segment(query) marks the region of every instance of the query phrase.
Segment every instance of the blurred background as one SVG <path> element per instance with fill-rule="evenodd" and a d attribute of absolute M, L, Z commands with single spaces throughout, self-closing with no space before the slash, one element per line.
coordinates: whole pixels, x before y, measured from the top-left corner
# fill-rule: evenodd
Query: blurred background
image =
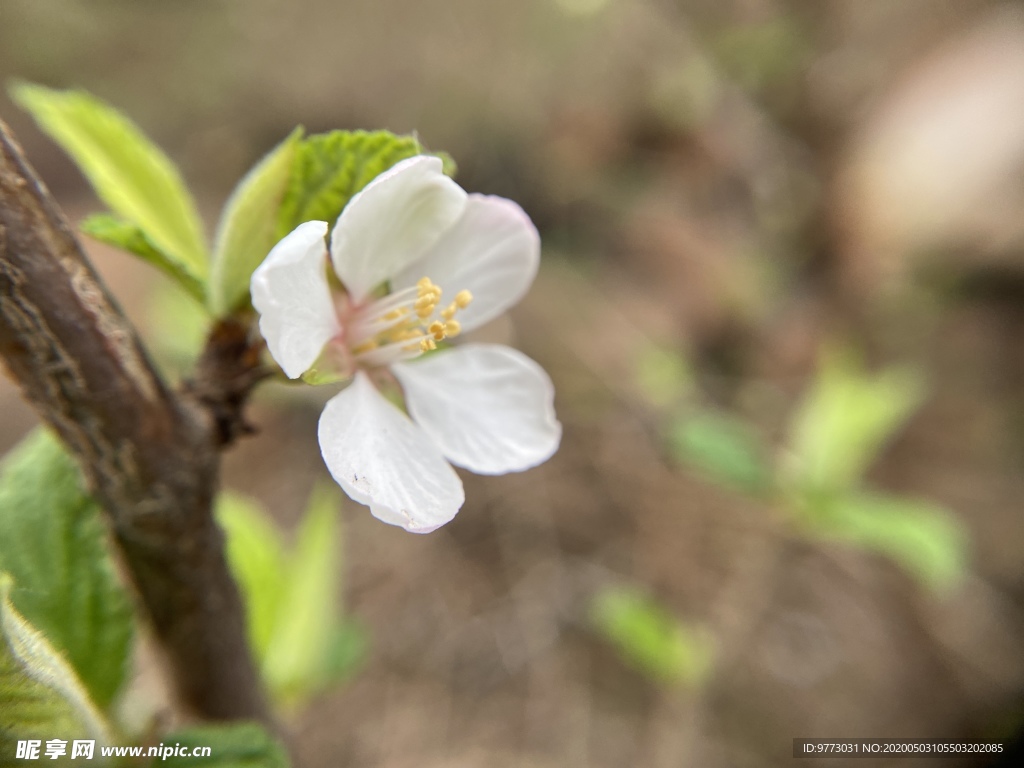
<path fill-rule="evenodd" d="M 1024 6 L 988 0 L 534 0 L 500 3 L 465 0 L 178 0 L 3 0 L 0 4 L 0 78 L 87 89 L 127 113 L 179 163 L 211 227 L 236 180 L 298 123 L 311 132 L 356 127 L 416 133 L 428 148 L 452 153 L 462 187 L 516 199 L 542 231 L 545 262 L 531 295 L 487 336 L 515 343 L 552 373 L 565 432 L 561 451 L 546 465 L 519 476 L 466 479 L 467 503 L 453 523 L 424 538 L 379 523 L 350 501 L 343 507 L 342 611 L 366 630 L 366 651 L 347 681 L 293 714 L 296 750 L 308 767 L 788 766 L 794 737 L 917 737 L 1013 740 L 1024 722 Z M 321 405 L 334 390 L 298 394 L 268 387 L 251 407 L 259 432 L 227 455 L 226 485 L 257 499 L 287 531 L 294 528 L 315 483 L 326 478 L 314 435 Z M 203 326 L 155 272 L 91 242 L 89 251 L 172 375 Z M 71 162 L 2 94 L 0 112 L 73 222 L 100 207 Z M 0 380 L 0 450 L 8 450 L 35 421 L 11 384 Z"/>

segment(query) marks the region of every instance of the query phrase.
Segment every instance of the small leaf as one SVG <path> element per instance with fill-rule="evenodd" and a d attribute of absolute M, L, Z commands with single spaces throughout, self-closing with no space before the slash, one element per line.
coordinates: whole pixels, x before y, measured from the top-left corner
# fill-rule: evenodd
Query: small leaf
<path fill-rule="evenodd" d="M 338 625 L 338 588 L 340 559 L 337 510 L 340 500 L 334 489 L 319 485 L 314 492 L 299 531 L 295 550 L 291 558 L 288 583 L 264 662 L 264 673 L 270 687 L 282 701 L 289 703 L 322 687 L 333 637 Z"/>
<path fill-rule="evenodd" d="M 596 596 L 592 609 L 592 619 L 596 627 L 618 650 L 627 662 L 654 679 L 665 682 L 695 685 L 703 681 L 711 670 L 713 653 L 709 638 L 685 626 L 651 598 L 637 591 L 621 588 L 609 588 Z"/>
<path fill-rule="evenodd" d="M 866 374 L 846 351 L 830 351 L 825 354 L 816 381 L 795 415 L 791 428 L 790 459 L 785 471 L 796 486 L 810 492 L 841 491 L 855 486 L 883 446 L 921 403 L 925 389 L 918 374 L 908 368 L 890 368 L 874 376 Z"/>
<path fill-rule="evenodd" d="M 326 221 L 332 227 L 348 201 L 374 178 L 400 161 L 418 154 L 422 151 L 419 142 L 413 136 L 397 136 L 387 131 L 365 132 L 335 131 L 311 136 L 302 142 L 296 155 L 291 178 L 279 215 L 276 239 L 282 238 L 300 224 L 312 220 Z"/>
<path fill-rule="evenodd" d="M 220 494 L 216 512 L 218 521 L 226 533 L 226 554 L 233 574 L 238 582 L 246 603 L 250 642 L 258 659 L 263 659 L 266 655 L 278 618 L 288 579 L 287 564 L 280 533 L 257 504 L 234 494 Z"/>
<path fill-rule="evenodd" d="M 667 407 L 683 399 L 692 389 L 692 375 L 685 359 L 680 353 L 652 344 L 642 346 L 638 355 L 636 367 L 637 384 L 644 395 L 654 406 Z"/>
<path fill-rule="evenodd" d="M 109 744 L 108 728 L 71 667 L 51 645 L 43 634 L 29 624 L 12 605 L 9 596 L 12 580 L 8 574 L 0 572 L 0 765 L 13 765 L 18 740 L 28 740 L 90 738 Z"/>
<path fill-rule="evenodd" d="M 89 94 L 79 91 L 59 91 L 21 82 L 10 89 L 13 100 L 32 115 L 43 130 L 71 156 L 103 202 L 114 212 L 139 228 L 155 249 L 176 263 L 178 271 L 203 284 L 208 274 L 208 256 L 203 240 L 202 227 L 195 205 L 174 165 L 161 150 L 146 137 L 136 125 L 116 110 Z"/>
<path fill-rule="evenodd" d="M 255 723 L 234 723 L 223 725 L 197 727 L 164 736 L 161 746 L 167 753 L 156 758 L 149 765 L 170 768 L 201 765 L 213 768 L 287 768 L 290 764 L 286 751 L 264 728 Z M 210 748 L 210 753 L 208 757 L 192 756 L 195 748 Z"/>
<path fill-rule="evenodd" d="M 369 645 L 367 630 L 358 622 L 348 620 L 334 631 L 329 644 L 324 671 L 324 679 L 326 683 L 337 683 L 348 679 L 362 663 L 366 655 Z"/>
<path fill-rule="evenodd" d="M 704 412 L 680 418 L 673 428 L 672 445 L 676 455 L 681 461 L 698 469 L 720 484 L 753 494 L 759 494 L 769 489 L 771 484 L 771 472 L 764 458 L 765 450 L 757 436 L 741 420 L 710 412 Z"/>
<path fill-rule="evenodd" d="M 210 294 L 211 308 L 216 316 L 226 314 L 247 300 L 251 275 L 277 242 L 277 224 L 281 206 L 292 172 L 303 131 L 301 127 L 295 129 L 287 138 L 251 169 L 238 185 L 226 204 L 222 214 L 214 249 Z"/>
<path fill-rule="evenodd" d="M 204 304 L 204 284 L 190 272 L 183 268 L 182 264 L 153 246 L 139 227 L 112 214 L 101 213 L 90 215 L 80 223 L 79 228 L 83 233 L 106 244 L 122 249 L 135 255 L 155 266 L 169 276 L 200 304 Z"/>
<path fill-rule="evenodd" d="M 825 538 L 841 541 L 881 553 L 891 558 L 916 577 L 928 588 L 941 592 L 953 588 L 963 576 L 967 568 L 967 535 L 957 519 L 947 511 L 926 501 L 870 494 L 858 494 L 838 500 L 827 517 L 819 518 L 812 530 Z"/>
<path fill-rule="evenodd" d="M 107 709 L 126 678 L 134 621 L 131 604 L 117 576 L 107 549 L 106 531 L 97 506 L 82 490 L 77 469 L 55 437 L 41 428 L 25 438 L 6 459 L 0 479 L 0 570 L 11 573 L 16 585 L 10 597 L 19 610 L 69 660 L 99 706 Z"/>

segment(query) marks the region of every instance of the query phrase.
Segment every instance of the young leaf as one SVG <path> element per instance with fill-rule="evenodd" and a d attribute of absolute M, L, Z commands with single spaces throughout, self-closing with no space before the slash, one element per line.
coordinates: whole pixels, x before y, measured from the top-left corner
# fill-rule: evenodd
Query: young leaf
<path fill-rule="evenodd" d="M 351 198 L 378 175 L 402 160 L 421 153 L 422 147 L 413 136 L 397 136 L 387 131 L 365 132 L 334 131 L 308 137 L 297 150 L 292 174 L 279 215 L 276 239 L 282 238 L 302 222 L 314 220 L 326 221 L 333 227 L 337 217 Z"/>
<path fill-rule="evenodd" d="M 924 391 L 920 378 L 914 371 L 903 368 L 891 368 L 873 376 L 864 373 L 847 352 L 832 352 L 825 355 L 816 380 L 793 420 L 790 444 L 791 453 L 787 471 L 793 484 L 806 491 L 841 491 L 855 486 L 885 443 L 920 404 Z"/>
<path fill-rule="evenodd" d="M 693 466 L 721 484 L 750 494 L 759 494 L 770 488 L 771 474 L 764 458 L 764 448 L 754 433 L 741 421 L 711 412 L 705 412 L 690 416 L 684 416 L 675 424 L 671 437 L 676 456 L 683 462 Z"/>
<path fill-rule="evenodd" d="M 930 589 L 941 592 L 954 587 L 967 570 L 967 536 L 955 517 L 943 509 L 925 501 L 870 494 L 857 494 L 840 499 L 827 517 L 819 518 L 814 530 L 821 536 L 879 552 L 893 559 Z"/>
<path fill-rule="evenodd" d="M 101 213 L 91 215 L 80 223 L 79 228 L 85 234 L 104 243 L 132 253 L 160 269 L 173 279 L 190 295 L 201 304 L 205 303 L 205 285 L 191 273 L 183 268 L 183 264 L 159 250 L 149 241 L 141 228 L 112 214 Z"/>
<path fill-rule="evenodd" d="M 318 486 L 314 492 L 299 531 L 295 550 L 292 556 L 288 584 L 264 662 L 264 671 L 270 687 L 284 701 L 298 698 L 322 687 L 331 649 L 331 643 L 338 625 L 337 601 L 340 557 L 338 515 L 339 498 L 332 487 Z"/>
<path fill-rule="evenodd" d="M 132 640 L 133 619 L 130 601 L 122 588 L 106 548 L 106 533 L 96 505 L 82 490 L 77 469 L 55 437 L 41 429 L 28 436 L 6 459 L 0 479 L 0 569 L 11 574 L 16 583 L 10 597 L 21 613 L 67 657 L 99 707 L 107 708 L 125 679 Z"/>
<path fill-rule="evenodd" d="M 264 728 L 255 723 L 234 723 L 223 725 L 197 727 L 167 735 L 161 745 L 167 752 L 153 760 L 150 765 L 170 768 L 201 765 L 211 768 L 287 768 L 290 764 L 286 751 Z M 208 747 L 211 751 L 208 757 L 193 756 L 193 749 Z"/>
<path fill-rule="evenodd" d="M 656 680 L 672 683 L 695 685 L 705 679 L 712 666 L 712 649 L 708 638 L 685 626 L 651 598 L 632 589 L 610 588 L 598 594 L 592 606 L 591 616 L 597 630 L 607 638 L 630 664 Z"/>
<path fill-rule="evenodd" d="M 50 644 L 44 636 L 19 614 L 10 601 L 11 577 L 0 571 L 0 764 L 8 765 L 14 762 L 18 740 L 59 738 L 66 740 L 89 738 L 109 743 L 108 728 L 70 666 Z"/>
<path fill-rule="evenodd" d="M 638 386 L 645 397 L 655 406 L 667 407 L 682 400 L 692 388 L 692 374 L 688 367 L 686 359 L 679 353 L 654 344 L 647 344 L 639 350 L 636 363 L 636 377 Z"/>
<path fill-rule="evenodd" d="M 140 229 L 156 250 L 175 262 L 178 271 L 203 284 L 208 272 L 208 258 L 203 239 L 201 223 L 195 205 L 175 167 L 162 151 L 146 137 L 137 126 L 116 110 L 89 94 L 78 91 L 59 91 L 20 82 L 11 89 L 12 99 L 33 116 L 42 129 L 72 157 L 100 198 L 112 211 Z"/>
<path fill-rule="evenodd" d="M 301 127 L 295 129 L 287 138 L 257 164 L 240 182 L 225 206 L 215 241 L 210 288 L 211 309 L 218 316 L 229 312 L 248 298 L 251 275 L 277 241 L 277 225 L 280 209 L 290 177 L 303 132 Z"/>
<path fill-rule="evenodd" d="M 218 521 L 226 533 L 226 553 L 232 572 L 239 584 L 245 600 L 248 620 L 249 638 L 258 659 L 265 659 L 278 618 L 288 579 L 287 564 L 280 534 L 273 524 L 256 504 L 235 494 L 222 494 L 218 500 L 216 513 Z"/>

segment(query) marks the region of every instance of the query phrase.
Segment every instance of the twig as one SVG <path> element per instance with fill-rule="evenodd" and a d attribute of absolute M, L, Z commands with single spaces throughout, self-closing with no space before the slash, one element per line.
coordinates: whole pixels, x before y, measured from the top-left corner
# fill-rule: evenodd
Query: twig
<path fill-rule="evenodd" d="M 173 394 L 156 374 L 134 331 L 102 285 L 50 195 L 31 170 L 5 125 L 0 121 L 0 357 L 42 419 L 57 432 L 80 465 L 93 495 L 103 505 L 129 572 L 168 659 L 182 704 L 207 719 L 252 719 L 272 723 L 246 640 L 243 604 L 225 562 L 222 535 L 211 516 L 225 427 L 194 397 Z M 216 382 L 204 381 L 202 389 L 210 398 Z M 247 393 L 234 391 L 234 403 Z"/>

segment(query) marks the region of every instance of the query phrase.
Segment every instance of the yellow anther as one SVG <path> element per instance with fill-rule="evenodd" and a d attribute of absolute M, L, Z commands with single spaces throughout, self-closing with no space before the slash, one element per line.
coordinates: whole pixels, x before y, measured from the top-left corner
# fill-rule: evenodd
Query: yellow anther
<path fill-rule="evenodd" d="M 465 309 L 470 304 L 473 299 L 473 297 L 470 291 L 463 289 L 456 294 L 455 299 L 455 304 L 461 309 Z"/>
<path fill-rule="evenodd" d="M 428 331 L 436 341 L 442 341 L 446 336 L 446 324 L 441 321 L 433 321 L 428 327 Z"/>
<path fill-rule="evenodd" d="M 428 288 L 432 287 L 433 284 L 429 277 L 424 276 L 417 281 L 417 288 L 424 290 Z"/>
<path fill-rule="evenodd" d="M 418 310 L 425 307 L 435 307 L 437 302 L 433 295 L 425 295 L 416 299 L 413 306 Z"/>
<path fill-rule="evenodd" d="M 387 312 L 383 317 L 384 320 L 391 321 L 396 320 L 402 317 L 407 312 L 407 308 L 401 307 Z"/>
<path fill-rule="evenodd" d="M 359 354 L 370 351 L 377 348 L 379 345 L 376 340 L 371 339 L 359 345 L 352 350 L 353 354 Z"/>
<path fill-rule="evenodd" d="M 432 351 L 436 349 L 436 344 L 433 338 L 427 338 L 421 340 L 419 344 L 420 350 L 424 352 Z"/>
<path fill-rule="evenodd" d="M 445 329 L 447 337 L 454 337 L 461 333 L 461 326 L 459 322 L 455 320 L 448 320 L 445 324 Z"/>
<path fill-rule="evenodd" d="M 453 302 L 444 309 L 440 313 L 442 317 L 446 320 L 450 320 L 454 315 L 457 312 L 458 308 L 455 302 Z"/>

